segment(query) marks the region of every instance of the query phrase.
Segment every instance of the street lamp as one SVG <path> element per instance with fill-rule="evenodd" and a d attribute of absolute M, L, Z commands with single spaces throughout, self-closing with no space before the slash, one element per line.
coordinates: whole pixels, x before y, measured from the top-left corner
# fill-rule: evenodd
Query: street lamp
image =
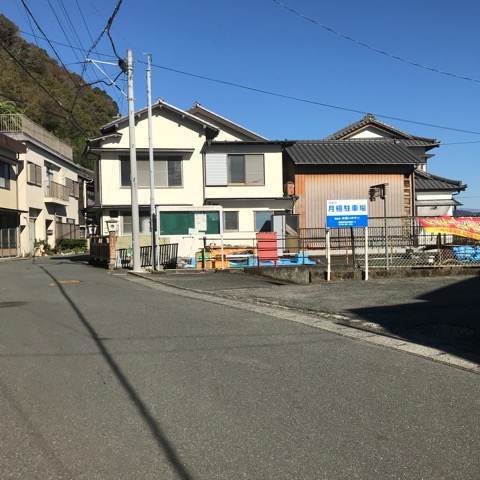
<path fill-rule="evenodd" d="M 118 221 L 115 219 L 110 219 L 106 221 L 108 233 L 115 233 L 117 230 L 117 225 Z"/>

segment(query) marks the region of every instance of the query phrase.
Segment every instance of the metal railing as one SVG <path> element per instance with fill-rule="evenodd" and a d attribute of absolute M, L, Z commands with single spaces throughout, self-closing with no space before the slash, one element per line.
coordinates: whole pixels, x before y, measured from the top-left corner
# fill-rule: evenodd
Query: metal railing
<path fill-rule="evenodd" d="M 46 146 L 70 160 L 73 158 L 72 153 L 72 147 L 65 142 L 61 140 L 51 133 L 22 114 L 0 114 L 0 132 L 17 134 L 20 133 L 26 134 Z"/>
<path fill-rule="evenodd" d="M 161 244 L 156 246 L 157 265 L 161 265 L 165 269 L 174 269 L 177 267 L 178 249 L 178 244 L 174 243 L 175 244 Z M 116 268 L 121 268 L 126 269 L 131 268 L 131 254 L 130 249 L 123 248 L 117 250 Z M 152 266 L 152 249 L 151 245 L 140 247 L 141 267 L 143 268 Z"/>
<path fill-rule="evenodd" d="M 52 181 L 50 181 L 45 184 L 45 195 L 47 198 L 51 198 L 67 202 L 69 201 L 69 195 L 70 191 L 69 188 L 62 184 Z"/>
<path fill-rule="evenodd" d="M 0 257 L 14 257 L 18 255 L 18 228 L 0 228 Z"/>
<path fill-rule="evenodd" d="M 480 241 L 447 234 L 429 234 L 420 224 L 418 217 L 389 217 L 391 218 L 369 218 L 368 256 L 370 268 L 382 269 L 461 266 L 480 266 Z M 278 261 L 261 261 L 262 253 L 255 236 L 233 238 L 230 234 L 224 237 L 224 268 L 238 268 L 258 266 L 282 265 L 289 266 L 309 265 L 326 266 L 326 228 L 299 228 L 294 235 L 277 236 Z M 363 228 L 331 229 L 330 245 L 332 268 L 351 269 L 363 269 L 365 265 L 365 232 Z M 204 260 L 201 244 L 202 238 L 198 236 L 195 255 L 186 266 L 199 268 L 205 264 L 209 268 L 218 268 L 221 263 L 221 237 L 217 235 L 207 235 L 205 256 Z"/>

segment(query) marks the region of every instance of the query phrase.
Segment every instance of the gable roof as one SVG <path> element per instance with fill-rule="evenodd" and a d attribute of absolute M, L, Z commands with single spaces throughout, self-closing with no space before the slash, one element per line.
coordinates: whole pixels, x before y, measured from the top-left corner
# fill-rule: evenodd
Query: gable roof
<path fill-rule="evenodd" d="M 216 113 L 208 109 L 204 106 L 197 102 L 187 111 L 190 113 L 197 116 L 208 119 L 212 123 L 220 127 L 225 127 L 239 134 L 244 136 L 246 140 L 261 141 L 267 140 L 265 137 L 236 123 L 231 120 Z"/>
<path fill-rule="evenodd" d="M 214 125 L 207 121 L 196 116 L 191 113 L 174 106 L 159 98 L 152 106 L 152 114 L 157 110 L 164 109 L 183 118 L 186 118 L 208 131 L 209 135 L 209 138 L 213 138 L 219 133 L 219 129 Z M 102 126 L 100 130 L 103 135 L 114 132 L 122 125 L 128 123 L 128 115 L 114 120 Z M 135 112 L 135 119 L 147 114 L 148 108 L 146 107 Z"/>
<path fill-rule="evenodd" d="M 375 127 L 388 132 L 401 139 L 408 140 L 413 140 L 417 141 L 419 145 L 438 145 L 438 140 L 431 138 L 416 136 L 385 123 L 379 120 L 372 114 L 368 113 L 361 119 L 326 137 L 326 140 L 345 140 L 349 138 L 349 136 L 359 130 L 362 130 L 370 126 Z"/>
<path fill-rule="evenodd" d="M 418 170 L 415 170 L 415 191 L 436 191 L 440 190 L 453 191 L 462 191 L 468 188 L 466 184 L 459 180 L 454 180 L 442 177 Z"/>
<path fill-rule="evenodd" d="M 382 141 L 372 140 L 362 140 L 340 141 L 336 140 L 314 141 L 300 141 L 291 146 L 287 146 L 286 150 L 293 162 L 297 165 L 416 165 L 422 162 L 414 155 L 407 148 L 392 140 L 386 140 Z"/>

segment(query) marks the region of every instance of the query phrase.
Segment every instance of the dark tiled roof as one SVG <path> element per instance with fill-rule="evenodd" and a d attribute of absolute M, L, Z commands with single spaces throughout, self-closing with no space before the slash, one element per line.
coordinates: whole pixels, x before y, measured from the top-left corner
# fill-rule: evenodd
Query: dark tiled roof
<path fill-rule="evenodd" d="M 358 130 L 368 126 L 371 126 L 386 130 L 395 135 L 401 138 L 420 141 L 424 145 L 438 144 L 438 140 L 425 137 L 416 136 L 389 125 L 379 120 L 372 114 L 366 114 L 363 118 L 332 134 L 325 138 L 328 140 L 339 140 Z"/>
<path fill-rule="evenodd" d="M 438 176 L 418 170 L 415 173 L 415 191 L 430 191 L 439 190 L 458 191 L 462 191 L 466 189 L 467 185 L 463 184 L 463 182 L 458 180 L 453 180 Z"/>
<path fill-rule="evenodd" d="M 293 145 L 286 148 L 286 150 L 295 164 L 308 165 L 376 165 L 385 164 L 396 165 L 400 164 L 405 165 L 415 165 L 421 163 L 419 159 L 414 155 L 404 146 L 393 141 L 385 141 L 353 140 L 351 141 L 328 141 L 306 142 L 298 142 Z"/>

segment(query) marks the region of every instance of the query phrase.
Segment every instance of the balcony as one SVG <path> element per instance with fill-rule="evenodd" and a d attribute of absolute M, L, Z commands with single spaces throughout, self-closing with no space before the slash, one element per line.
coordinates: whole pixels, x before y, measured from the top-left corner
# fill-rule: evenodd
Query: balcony
<path fill-rule="evenodd" d="M 52 181 L 45 184 L 45 203 L 50 203 L 62 205 L 68 205 L 70 196 L 69 194 L 69 190 L 66 186 L 56 182 Z"/>
<path fill-rule="evenodd" d="M 29 140 L 30 139 L 37 142 L 42 146 L 56 154 L 68 160 L 72 160 L 72 147 L 22 114 L 0 114 L 0 132 L 8 134 L 11 137 L 19 141 Z"/>

